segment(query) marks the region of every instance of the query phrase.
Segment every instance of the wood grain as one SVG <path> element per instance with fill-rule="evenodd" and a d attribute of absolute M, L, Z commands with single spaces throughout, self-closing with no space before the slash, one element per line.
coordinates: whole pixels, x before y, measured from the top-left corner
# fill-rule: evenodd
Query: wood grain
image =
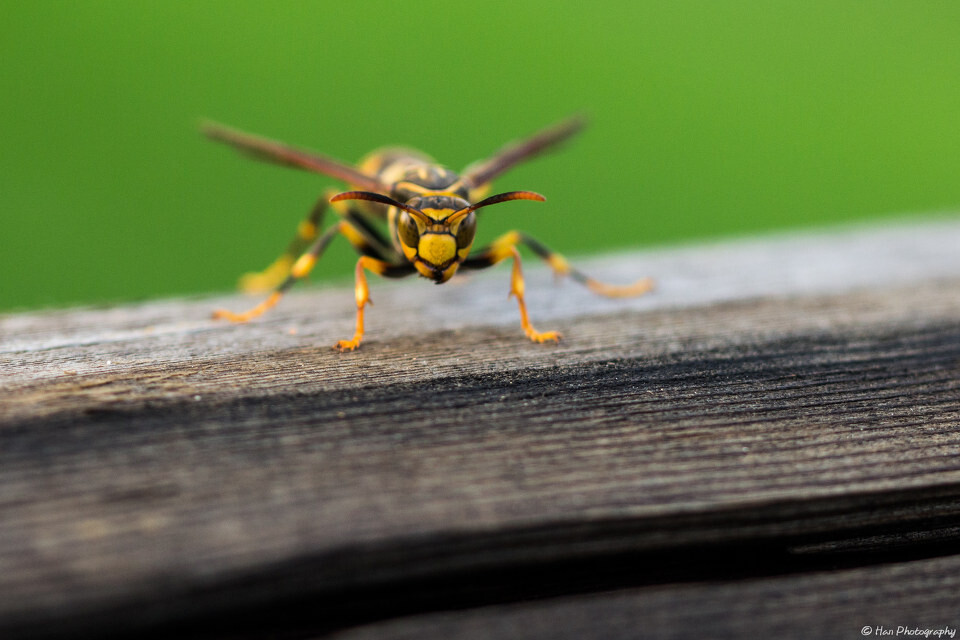
<path fill-rule="evenodd" d="M 335 635 L 336 640 L 440 639 L 521 638 L 530 640 L 591 637 L 619 640 L 642 638 L 742 638 L 761 637 L 816 638 L 824 640 L 875 637 L 900 637 L 924 637 L 923 632 L 942 633 L 925 637 L 948 637 L 958 629 L 957 591 L 960 587 L 960 560 L 956 556 L 850 569 L 733 581 L 666 585 L 500 605 L 391 620 Z M 909 636 L 902 629 L 921 633 Z"/>
<path fill-rule="evenodd" d="M 152 302 L 132 306 L 8 315 L 0 323 L 0 637 L 72 637 L 78 633 L 311 637 L 363 623 L 421 613 L 415 634 L 401 620 L 357 629 L 359 637 L 482 635 L 505 624 L 555 637 L 583 637 L 584 625 L 552 609 L 574 599 L 573 615 L 661 611 L 660 620 L 688 606 L 725 615 L 727 636 L 745 630 L 734 622 L 763 594 L 785 593 L 808 599 L 793 618 L 769 608 L 757 622 L 788 637 L 810 637 L 799 621 L 835 593 L 851 593 L 859 577 L 876 570 L 878 594 L 900 579 L 905 594 L 934 593 L 916 624 L 936 625 L 926 613 L 950 600 L 960 532 L 960 290 L 959 223 L 940 221 L 914 227 L 869 228 L 616 257 L 587 264 L 601 275 L 626 272 L 659 277 L 659 292 L 638 302 L 599 303 L 571 285 L 551 290 L 548 274 L 530 269 L 533 321 L 567 334 L 561 346 L 528 344 L 516 325 L 503 274 L 441 289 L 416 282 L 375 289 L 369 340 L 358 353 L 339 355 L 328 346 L 351 331 L 349 288 L 293 294 L 271 317 L 244 326 L 222 326 L 205 319 L 212 307 L 243 304 L 236 298 Z M 675 263 L 685 274 L 702 274 L 707 292 L 657 270 Z M 620 637 L 601 624 L 592 637 Z M 425 614 L 467 608 L 468 614 Z"/>

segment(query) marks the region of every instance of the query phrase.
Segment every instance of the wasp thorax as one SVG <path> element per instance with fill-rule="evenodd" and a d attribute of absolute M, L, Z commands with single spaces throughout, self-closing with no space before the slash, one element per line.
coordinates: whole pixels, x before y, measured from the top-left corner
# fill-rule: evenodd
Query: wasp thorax
<path fill-rule="evenodd" d="M 464 197 L 468 194 L 467 188 L 463 185 L 459 175 L 439 165 L 422 165 L 410 167 L 402 173 L 398 181 L 393 184 L 393 195 L 403 202 L 413 196 L 433 192 L 445 192 Z"/>

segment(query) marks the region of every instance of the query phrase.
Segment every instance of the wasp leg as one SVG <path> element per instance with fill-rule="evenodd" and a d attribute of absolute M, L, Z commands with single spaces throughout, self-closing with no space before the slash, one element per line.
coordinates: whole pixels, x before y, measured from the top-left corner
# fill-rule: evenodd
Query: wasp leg
<path fill-rule="evenodd" d="M 385 238 L 377 230 L 364 220 L 358 212 L 345 203 L 329 203 L 330 198 L 339 192 L 335 189 L 328 189 L 315 204 L 307 217 L 299 223 L 296 235 L 282 254 L 272 264 L 262 271 L 247 273 L 240 278 L 239 289 L 249 293 L 261 293 L 275 289 L 287 280 L 296 259 L 304 253 L 318 237 L 324 215 L 329 207 L 340 217 L 350 222 L 350 226 L 341 230 L 355 248 L 364 255 L 369 255 L 392 262 L 397 260 L 396 252 Z"/>
<path fill-rule="evenodd" d="M 236 323 L 244 322 L 259 316 L 276 305 L 285 292 L 297 282 L 308 275 L 325 249 L 338 233 L 346 234 L 345 228 L 350 224 L 344 220 L 329 228 L 324 234 L 317 238 L 307 251 L 300 256 L 290 269 L 286 277 L 263 302 L 243 313 L 235 313 L 228 310 L 218 310 L 213 313 L 213 319 L 226 319 Z"/>
<path fill-rule="evenodd" d="M 260 293 L 275 289 L 288 278 L 294 262 L 317 238 L 323 217 L 329 204 L 329 197 L 325 194 L 315 204 L 307 217 L 299 223 L 296 235 L 282 254 L 263 271 L 246 273 L 239 279 L 239 288 L 243 291 L 249 293 Z"/>
<path fill-rule="evenodd" d="M 563 256 L 552 251 L 538 241 L 521 232 L 511 231 L 497 239 L 487 247 L 469 256 L 462 264 L 462 269 L 483 269 L 494 265 L 510 257 L 514 258 L 510 294 L 517 297 L 520 310 L 522 326 L 527 336 L 533 341 L 542 342 L 549 340 L 557 341 L 561 336 L 555 331 L 537 332 L 529 321 L 524 296 L 524 286 L 519 253 L 516 248 L 518 244 L 526 245 L 545 261 L 558 276 L 570 276 L 596 293 L 610 297 L 622 297 L 642 295 L 653 287 L 653 281 L 647 277 L 631 285 L 621 286 L 607 284 L 596 280 L 571 267 Z"/>
<path fill-rule="evenodd" d="M 525 284 L 522 273 L 521 259 L 515 242 L 511 242 L 508 233 L 474 256 L 469 256 L 461 266 L 467 269 L 480 269 L 492 266 L 508 258 L 512 257 L 514 261 L 511 276 L 511 285 L 509 295 L 516 297 L 521 317 L 521 325 L 526 335 L 532 340 L 540 343 L 550 340 L 555 342 L 559 341 L 561 334 L 555 331 L 539 332 L 534 328 L 529 319 L 524 296 L 525 290 Z"/>
<path fill-rule="evenodd" d="M 524 297 L 525 285 L 522 274 L 521 261 L 519 253 L 515 246 L 510 246 L 510 253 L 514 260 L 511 276 L 511 285 L 510 294 L 516 297 L 521 317 L 521 325 L 527 337 L 536 342 L 541 343 L 550 340 L 557 342 L 562 337 L 560 333 L 556 331 L 538 332 L 529 321 L 527 310 Z"/>
<path fill-rule="evenodd" d="M 356 328 L 355 333 L 352 339 L 338 341 L 333 347 L 341 352 L 354 350 L 359 346 L 364 334 L 364 307 L 368 304 L 372 304 L 365 272 L 367 270 L 385 277 L 402 277 L 414 273 L 415 269 L 411 263 L 390 263 L 363 254 L 359 259 L 356 265 L 355 295 L 357 305 Z"/>
<path fill-rule="evenodd" d="M 644 278 L 629 285 L 611 285 L 594 279 L 571 266 L 565 258 L 526 234 L 518 231 L 511 231 L 498 238 L 488 247 L 473 255 L 469 256 L 462 266 L 466 268 L 480 269 L 492 265 L 509 256 L 509 249 L 519 244 L 526 245 L 548 264 L 557 276 L 569 276 L 595 293 L 608 297 L 631 297 L 641 295 L 653 289 L 654 283 L 651 278 Z"/>

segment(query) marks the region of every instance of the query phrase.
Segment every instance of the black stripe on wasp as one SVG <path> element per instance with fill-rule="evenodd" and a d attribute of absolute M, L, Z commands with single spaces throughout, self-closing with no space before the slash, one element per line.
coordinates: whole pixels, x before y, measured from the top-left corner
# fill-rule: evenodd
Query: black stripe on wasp
<path fill-rule="evenodd" d="M 314 152 L 310 152 L 212 123 L 204 124 L 202 130 L 210 138 L 230 145 L 258 159 L 330 176 L 346 183 L 350 189 L 344 192 L 328 191 L 319 199 L 282 255 L 263 271 L 242 276 L 239 286 L 247 292 L 272 292 L 262 303 L 240 314 L 220 309 L 213 316 L 241 323 L 258 316 L 277 304 L 284 293 L 309 274 L 334 236 L 343 235 L 360 255 L 355 268 L 356 335 L 333 346 L 341 351 L 356 350 L 364 336 L 364 308 L 371 300 L 365 271 L 392 278 L 418 274 L 441 285 L 459 270 L 483 269 L 513 258 L 510 293 L 517 298 L 523 331 L 534 342 L 557 341 L 561 335 L 555 331 L 538 332 L 529 320 L 524 297 L 524 283 L 517 245 L 525 245 L 546 262 L 557 275 L 569 276 L 598 294 L 611 297 L 637 296 L 650 290 L 653 282 L 647 278 L 625 286 L 606 285 L 571 267 L 565 258 L 522 232 L 510 231 L 478 251 L 472 251 L 479 209 L 511 200 L 546 200 L 542 195 L 529 191 L 511 191 L 483 198 L 491 181 L 514 166 L 566 140 L 582 128 L 582 119 L 571 118 L 501 149 L 490 158 L 472 165 L 459 175 L 418 151 L 393 147 L 372 152 L 355 167 Z M 323 218 L 329 208 L 338 218 L 336 223 L 321 233 Z M 386 235 L 377 224 L 384 220 L 388 223 Z"/>

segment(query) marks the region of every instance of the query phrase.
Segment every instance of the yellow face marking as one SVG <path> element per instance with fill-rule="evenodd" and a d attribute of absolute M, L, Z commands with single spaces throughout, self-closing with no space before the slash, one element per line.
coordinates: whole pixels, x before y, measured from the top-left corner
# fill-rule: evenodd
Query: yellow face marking
<path fill-rule="evenodd" d="M 448 216 L 454 212 L 452 209 L 444 209 L 422 208 L 421 211 L 435 221 L 440 222 L 444 221 Z"/>
<path fill-rule="evenodd" d="M 446 263 L 455 258 L 457 253 L 456 241 L 453 236 L 429 233 L 421 236 L 418 249 L 419 256 L 425 261 L 430 264 L 438 266 Z"/>

